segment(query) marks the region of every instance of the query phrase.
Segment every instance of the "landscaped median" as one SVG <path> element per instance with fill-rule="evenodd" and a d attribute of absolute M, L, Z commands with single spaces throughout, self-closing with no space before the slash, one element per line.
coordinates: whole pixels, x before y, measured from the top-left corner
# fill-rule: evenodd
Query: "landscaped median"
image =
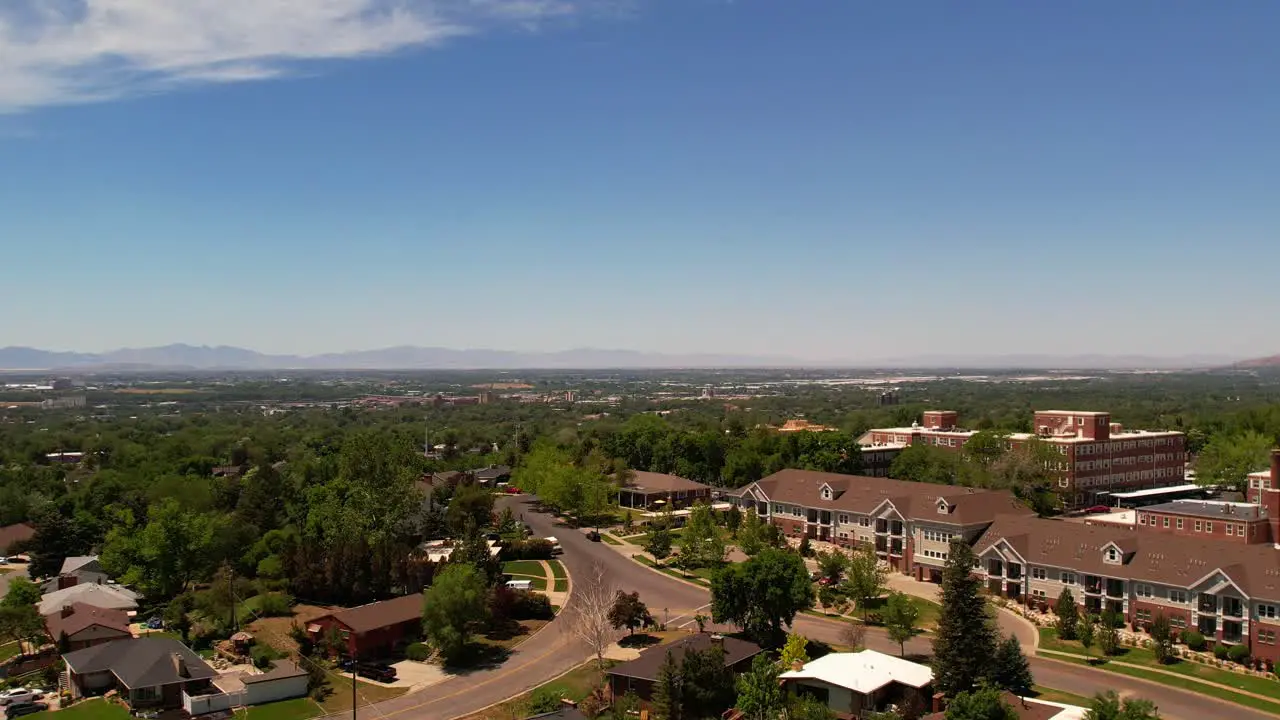
<path fill-rule="evenodd" d="M 709 588 L 711 575 L 713 570 L 709 568 L 699 568 L 688 571 L 664 565 L 660 565 L 643 555 L 637 554 L 630 556 L 633 560 L 675 578 L 694 583 Z"/>
<path fill-rule="evenodd" d="M 1046 658 L 1090 666 L 1097 669 L 1138 678 L 1218 698 L 1263 711 L 1280 714 L 1280 682 L 1268 678 L 1238 673 L 1175 657 L 1168 665 L 1159 663 L 1150 649 L 1122 646 L 1116 655 L 1105 657 L 1085 650 L 1079 642 L 1060 640 L 1055 628 L 1040 628 L 1040 644 L 1037 653 Z"/>

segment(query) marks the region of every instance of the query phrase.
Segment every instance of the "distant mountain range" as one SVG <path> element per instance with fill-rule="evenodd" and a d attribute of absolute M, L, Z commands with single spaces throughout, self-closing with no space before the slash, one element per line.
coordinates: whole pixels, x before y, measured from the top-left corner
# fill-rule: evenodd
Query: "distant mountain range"
<path fill-rule="evenodd" d="M 1236 367 L 1245 368 L 1263 368 L 1280 367 L 1280 355 L 1271 356 L 1242 361 L 1235 364 Z"/>
<path fill-rule="evenodd" d="M 1238 363 L 1238 358 L 1214 355 L 1195 355 L 1172 357 L 1126 355 L 934 355 L 854 361 L 814 361 L 779 355 L 697 354 L 670 354 L 588 348 L 540 353 L 497 350 L 404 346 L 373 350 L 311 355 L 272 355 L 236 347 L 175 344 L 159 347 L 121 349 L 103 353 L 57 352 L 25 347 L 0 347 L 0 370 L 52 371 L 57 370 L 268 370 L 289 369 L 344 370 L 482 369 L 705 368 L 778 368 L 782 367 L 915 368 L 1141 369 L 1161 370 L 1220 367 L 1235 363 L 1239 367 L 1280 366 L 1280 356 Z"/>

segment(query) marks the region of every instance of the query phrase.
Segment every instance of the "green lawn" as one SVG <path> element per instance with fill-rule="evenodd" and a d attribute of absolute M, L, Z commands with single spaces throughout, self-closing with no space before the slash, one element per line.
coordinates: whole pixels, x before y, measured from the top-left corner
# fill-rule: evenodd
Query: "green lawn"
<path fill-rule="evenodd" d="M 352 708 L 352 680 L 350 675 L 341 673 L 337 671 L 331 671 L 329 688 L 332 692 L 320 704 L 326 714 L 348 711 Z M 363 706 L 399 697 L 407 692 L 407 688 L 388 688 L 357 680 L 356 691 L 359 701 L 358 706 Z"/>
<path fill-rule="evenodd" d="M 306 720 L 318 716 L 321 712 L 320 706 L 309 698 L 304 697 L 253 706 L 236 712 L 236 720 Z"/>
<path fill-rule="evenodd" d="M 1093 665 L 1083 658 L 1078 659 L 1051 655 L 1045 655 L 1052 659 L 1082 665 L 1090 665 L 1096 669 L 1146 680 L 1160 684 L 1178 688 L 1271 713 L 1280 714 L 1280 697 L 1274 702 L 1239 694 L 1199 682 L 1190 677 L 1172 676 L 1157 672 L 1108 663 Z M 1277 683 L 1272 682 L 1272 695 L 1276 692 L 1275 688 L 1280 687 Z"/>
<path fill-rule="evenodd" d="M 1033 689 L 1035 693 L 1035 699 L 1049 702 L 1053 702 L 1086 707 L 1090 706 L 1092 699 L 1086 697 L 1047 687 L 1036 685 Z"/>
<path fill-rule="evenodd" d="M 109 703 L 101 699 L 92 699 L 83 701 L 65 709 L 57 711 L 56 715 L 50 712 L 35 713 L 31 718 L 57 718 L 57 720 L 132 720 L 130 713 L 122 707 L 113 703 Z"/>
<path fill-rule="evenodd" d="M 534 577 L 545 577 L 545 572 L 540 562 L 535 560 L 514 560 L 503 563 L 503 572 L 508 574 L 529 576 Z"/>
<path fill-rule="evenodd" d="M 1142 648 L 1123 647 L 1120 654 L 1109 658 L 1117 661 L 1154 668 L 1184 676 L 1218 684 L 1261 695 L 1277 696 L 1280 704 L 1280 683 L 1266 678 L 1252 676 L 1216 668 L 1189 660 L 1179 659 L 1169 664 L 1159 664 L 1151 650 Z M 1078 641 L 1060 641 L 1055 628 L 1040 628 L 1040 647 L 1047 650 L 1100 657 L 1102 652 L 1095 646 L 1087 654 Z"/>
<path fill-rule="evenodd" d="M 604 542 L 611 545 L 618 546 L 624 544 L 617 539 L 613 536 L 607 533 L 601 533 L 601 537 Z"/>
<path fill-rule="evenodd" d="M 0 661 L 6 660 L 19 654 L 20 650 L 19 642 L 11 642 L 1 645 L 0 646 Z"/>
<path fill-rule="evenodd" d="M 462 720 L 509 720 L 513 718 L 523 718 L 529 716 L 528 704 L 534 693 L 550 691 L 556 695 L 578 701 L 584 699 L 592 690 L 603 682 L 603 678 L 594 661 L 590 661 L 561 677 L 520 696 L 484 711 L 467 716 Z"/>
<path fill-rule="evenodd" d="M 568 583 L 567 579 L 556 579 L 554 582 L 554 592 L 568 592 Z"/>
<path fill-rule="evenodd" d="M 567 573 L 560 560 L 553 560 L 548 561 L 548 563 L 555 579 L 560 579 L 567 578 Z"/>

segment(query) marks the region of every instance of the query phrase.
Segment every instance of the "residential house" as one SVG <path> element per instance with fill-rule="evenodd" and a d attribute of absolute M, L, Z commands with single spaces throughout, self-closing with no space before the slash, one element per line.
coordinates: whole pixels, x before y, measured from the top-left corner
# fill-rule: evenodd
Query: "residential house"
<path fill-rule="evenodd" d="M 65 558 L 58 575 L 42 584 L 42 590 L 47 593 L 67 588 L 79 584 L 101 584 L 109 582 L 109 576 L 103 569 L 97 556 L 78 556 Z"/>
<path fill-rule="evenodd" d="M 80 602 L 65 605 L 58 611 L 45 616 L 44 621 L 49 637 L 59 644 L 66 643 L 65 650 L 72 651 L 132 637 L 128 613 L 124 610 L 97 607 Z"/>
<path fill-rule="evenodd" d="M 993 491 L 871 477 L 788 469 L 775 473 L 742 489 L 732 497 L 743 509 L 780 528 L 786 536 L 796 539 L 804 537 L 849 548 L 857 546 L 874 547 L 879 556 L 900 571 L 925 581 L 940 582 L 952 539 L 958 538 L 972 544 L 1000 514 L 1035 515 L 1006 491 Z"/>
<path fill-rule="evenodd" d="M 314 642 L 321 643 L 336 632 L 344 645 L 344 656 L 365 660 L 374 660 L 389 656 L 400 644 L 406 644 L 420 636 L 424 601 L 423 594 L 413 594 L 342 610 L 315 618 L 308 623 L 306 629 Z"/>
<path fill-rule="evenodd" d="M 1280 658 L 1280 553 L 1273 545 L 1234 543 L 1106 525 L 1089 525 L 1029 517 L 1000 517 L 973 548 L 979 559 L 976 571 L 992 594 L 1049 609 L 1066 588 L 1086 611 L 1097 614 L 1109 610 L 1119 614 L 1136 629 L 1145 629 L 1157 615 L 1166 615 L 1176 629 L 1195 628 L 1215 643 L 1248 645 L 1253 658 L 1275 664 Z"/>
<path fill-rule="evenodd" d="M 931 708 L 933 674 L 930 667 L 870 650 L 851 653 L 831 653 L 782 674 L 780 678 L 789 692 L 810 696 L 825 704 L 838 715 L 856 717 L 871 712 L 887 711 L 892 707 L 911 705 L 920 708 Z"/>
<path fill-rule="evenodd" d="M 39 613 L 44 616 L 60 612 L 66 607 L 82 604 L 100 608 L 133 611 L 137 611 L 139 595 L 121 586 L 113 584 L 82 584 L 44 594 L 38 605 Z"/>
<path fill-rule="evenodd" d="M 218 674 L 195 653 L 178 641 L 166 636 L 119 640 L 67 653 L 63 657 L 67 667 L 68 685 L 75 698 L 102 694 L 115 688 L 133 709 L 176 709 L 184 707 L 184 698 L 213 692 L 212 680 Z"/>
<path fill-rule="evenodd" d="M 711 488 L 707 485 L 674 475 L 641 471 L 633 471 L 626 483 L 619 491 L 619 505 L 623 507 L 645 509 L 661 507 L 663 509 L 678 509 L 690 506 L 697 502 L 711 502 Z"/>
<path fill-rule="evenodd" d="M 241 680 L 245 688 L 244 705 L 255 705 L 304 696 L 308 693 L 308 673 L 291 660 L 281 659 L 273 662 L 272 667 L 266 672 L 254 675 L 242 675 Z"/>
<path fill-rule="evenodd" d="M 30 525 L 23 523 L 0 527 L 0 556 L 12 554 L 21 550 L 23 546 L 34 537 L 35 531 Z"/>
<path fill-rule="evenodd" d="M 654 646 L 642 651 L 638 658 L 613 666 L 605 671 L 613 697 L 621 697 L 629 692 L 634 693 L 641 701 L 650 702 L 653 697 L 653 687 L 668 653 L 672 655 L 674 661 L 679 664 L 687 651 L 704 651 L 716 646 L 723 648 L 725 665 L 737 674 L 749 669 L 752 659 L 763 651 L 761 647 L 751 642 L 709 633 L 696 633 L 669 645 Z"/>
<path fill-rule="evenodd" d="M 491 486 L 509 482 L 512 474 L 512 470 L 509 466 L 501 465 L 495 465 L 471 471 L 471 474 L 479 485 Z"/>

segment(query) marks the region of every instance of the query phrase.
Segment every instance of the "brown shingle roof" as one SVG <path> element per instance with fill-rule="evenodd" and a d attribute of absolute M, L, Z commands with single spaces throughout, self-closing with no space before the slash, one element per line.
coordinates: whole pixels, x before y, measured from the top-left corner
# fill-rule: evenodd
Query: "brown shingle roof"
<path fill-rule="evenodd" d="M 765 478 L 740 492 L 740 496 L 756 486 L 772 501 L 809 507 L 869 514 L 887 500 L 892 503 L 904 518 L 959 525 L 967 525 L 990 522 L 1000 514 L 1034 515 L 1009 492 L 896 480 L 888 478 L 849 475 L 792 469 L 785 469 Z M 821 494 L 824 484 L 834 491 L 831 500 L 824 499 Z M 939 500 L 946 501 L 947 512 L 939 512 Z"/>
<path fill-rule="evenodd" d="M 30 526 L 24 523 L 20 523 L 12 525 L 0 527 L 0 554 L 6 554 L 10 552 L 10 548 L 18 543 L 25 542 L 31 539 L 35 533 L 34 529 Z"/>
<path fill-rule="evenodd" d="M 409 622 L 422 617 L 424 597 L 422 594 L 414 594 L 383 601 L 376 602 L 340 611 L 333 614 L 333 618 L 354 632 L 363 633 L 373 630 Z"/>
<path fill-rule="evenodd" d="M 61 611 L 45 616 L 45 622 L 50 636 L 56 640 L 63 634 L 71 637 L 80 632 L 95 625 L 119 631 L 126 636 L 131 636 L 128 614 L 125 610 L 101 608 L 83 603 L 74 603 L 67 608 L 71 614 L 64 615 Z"/>
<path fill-rule="evenodd" d="M 674 475 L 642 471 L 633 471 L 631 479 L 627 482 L 626 489 L 639 492 L 658 493 L 705 490 L 710 486 Z"/>
<path fill-rule="evenodd" d="M 1057 706 L 1031 700 L 1025 700 L 1009 692 L 1005 692 L 1001 694 L 1004 702 L 1015 710 L 1018 720 L 1051 720 L 1065 711 Z M 922 720 L 945 720 L 946 712 L 939 712 L 923 716 Z"/>
<path fill-rule="evenodd" d="M 1122 578 L 1187 588 L 1219 569 L 1244 592 L 1254 599 L 1280 600 L 1280 553 L 1270 544 L 1240 544 L 1160 533 L 1150 535 L 1130 528 L 1102 525 L 1090 525 L 1036 518 L 999 517 L 974 546 L 975 552 L 981 554 L 1003 539 L 1028 564 L 1065 568 L 1096 575 Z M 1104 563 L 1103 548 L 1114 543 L 1123 553 L 1121 565 Z"/>
<path fill-rule="evenodd" d="M 637 679 L 655 681 L 668 652 L 672 654 L 674 661 L 680 663 L 685 653 L 690 650 L 702 651 L 711 647 L 714 642 L 723 642 L 725 653 L 725 667 L 731 667 L 762 652 L 762 648 L 754 643 L 730 637 L 714 636 L 708 633 L 698 633 L 669 645 L 655 646 L 642 651 L 638 658 L 615 666 L 607 670 L 607 674 Z"/>

